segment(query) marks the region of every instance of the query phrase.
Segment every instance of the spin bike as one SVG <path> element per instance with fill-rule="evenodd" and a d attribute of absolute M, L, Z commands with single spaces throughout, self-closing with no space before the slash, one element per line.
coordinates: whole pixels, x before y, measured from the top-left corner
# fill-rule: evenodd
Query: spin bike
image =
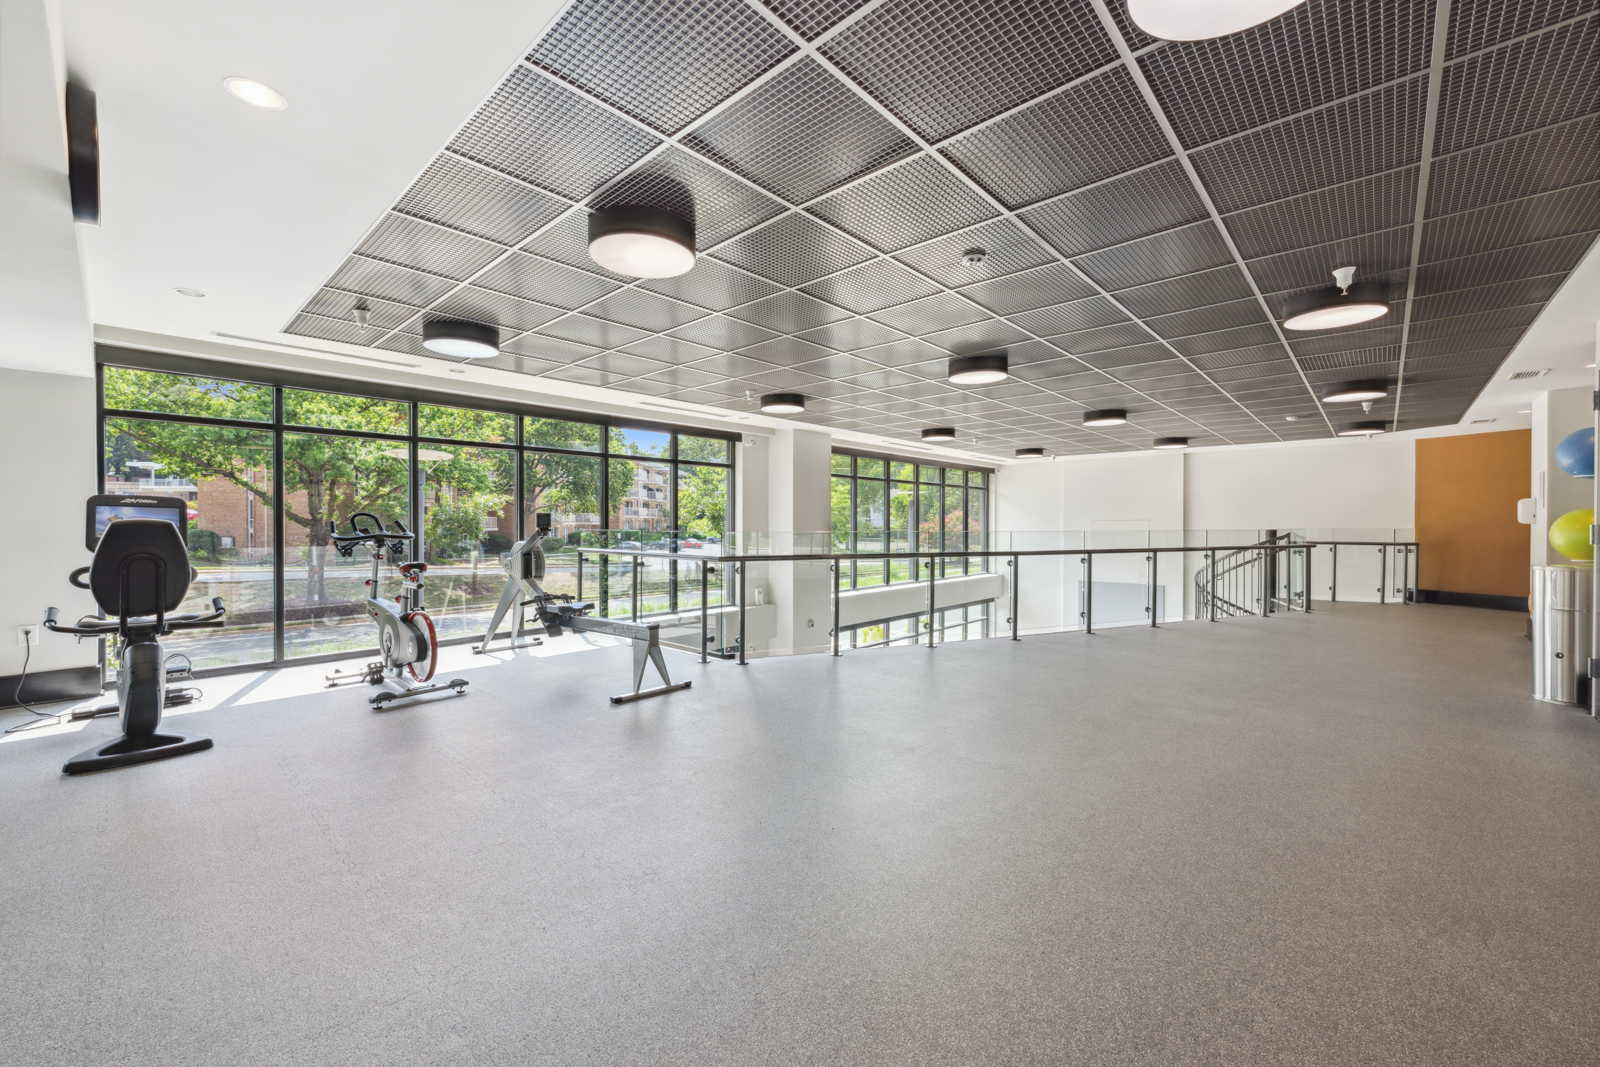
<path fill-rule="evenodd" d="M 385 688 L 367 699 L 378 710 L 394 700 L 447 690 L 462 695 L 469 681 L 458 677 L 445 682 L 431 682 L 438 663 L 438 639 L 433 621 L 423 608 L 423 587 L 427 564 L 417 560 L 402 562 L 414 537 L 397 519 L 394 531 L 386 530 L 378 516 L 363 512 L 349 516 L 350 534 L 338 534 L 336 524 L 330 520 L 330 538 L 340 555 L 349 559 L 358 543 L 371 545 L 372 574 L 365 584 L 369 592 L 365 609 L 378 626 L 381 659 L 358 670 L 335 670 L 326 676 L 328 688 L 354 679 Z M 401 594 L 392 602 L 379 596 L 380 568 L 386 550 L 402 580 Z M 371 527 L 357 520 L 371 520 Z"/>

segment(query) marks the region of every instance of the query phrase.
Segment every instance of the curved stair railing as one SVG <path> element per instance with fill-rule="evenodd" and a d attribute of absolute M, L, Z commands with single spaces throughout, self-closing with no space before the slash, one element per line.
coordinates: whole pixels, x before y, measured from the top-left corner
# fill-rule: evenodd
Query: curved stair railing
<path fill-rule="evenodd" d="M 1266 538 L 1246 548 L 1233 551 L 1218 557 L 1195 575 L 1195 600 L 1198 614 L 1225 617 L 1256 615 L 1297 605 L 1279 594 L 1277 553 L 1264 550 L 1268 547 L 1296 543 L 1292 532 Z"/>

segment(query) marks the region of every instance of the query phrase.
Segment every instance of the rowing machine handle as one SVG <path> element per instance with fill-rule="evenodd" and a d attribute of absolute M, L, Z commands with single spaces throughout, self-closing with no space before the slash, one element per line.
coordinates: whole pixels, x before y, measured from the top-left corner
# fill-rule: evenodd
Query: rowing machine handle
<path fill-rule="evenodd" d="M 70 584 L 83 589 L 91 589 L 90 583 L 81 579 L 90 572 L 91 568 L 87 566 L 72 571 L 68 578 Z"/>

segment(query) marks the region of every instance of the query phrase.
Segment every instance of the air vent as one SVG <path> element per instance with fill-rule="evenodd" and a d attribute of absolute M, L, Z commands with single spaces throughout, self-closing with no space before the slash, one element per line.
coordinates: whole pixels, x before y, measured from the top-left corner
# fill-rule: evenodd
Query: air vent
<path fill-rule="evenodd" d="M 1495 418 L 1484 419 L 1472 420 L 1470 424 L 1475 425 L 1493 423 L 1497 421 Z"/>
<path fill-rule="evenodd" d="M 1549 369 L 1528 370 L 1515 372 L 1508 376 L 1508 380 L 1512 381 L 1525 380 L 1541 377 L 1549 373 Z"/>

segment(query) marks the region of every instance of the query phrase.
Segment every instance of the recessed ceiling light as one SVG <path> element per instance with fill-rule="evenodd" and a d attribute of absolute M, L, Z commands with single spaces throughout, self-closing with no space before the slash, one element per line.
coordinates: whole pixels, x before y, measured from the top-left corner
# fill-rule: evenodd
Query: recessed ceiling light
<path fill-rule="evenodd" d="M 1199 41 L 1233 35 L 1270 21 L 1303 4 L 1307 0 L 1128 0 L 1128 12 L 1133 22 L 1149 35 L 1168 41 Z"/>
<path fill-rule="evenodd" d="M 1339 382 L 1331 385 L 1321 398 L 1324 403 L 1344 403 L 1370 401 L 1380 399 L 1388 395 L 1388 383 L 1380 379 Z"/>
<path fill-rule="evenodd" d="M 1024 447 L 1015 450 L 1015 457 L 1021 459 L 1027 459 L 1044 458 L 1045 454 L 1045 450 L 1041 447 Z"/>
<path fill-rule="evenodd" d="M 762 395 L 760 403 L 760 410 L 765 413 L 772 414 L 796 414 L 805 412 L 805 398 L 802 394 L 785 392 Z"/>
<path fill-rule="evenodd" d="M 1585 365 L 1586 369 L 1593 369 L 1598 365 L 1594 363 L 1589 364 Z"/>
<path fill-rule="evenodd" d="M 425 324 L 423 330 L 423 345 L 432 352 L 450 357 L 476 359 L 492 357 L 498 354 L 499 330 L 495 327 L 469 321 L 455 320 L 435 320 Z"/>
<path fill-rule="evenodd" d="M 921 431 L 921 441 L 954 441 L 956 437 L 956 432 L 954 428 L 929 428 Z"/>
<path fill-rule="evenodd" d="M 1082 424 L 1086 427 L 1105 427 L 1123 425 L 1127 423 L 1127 412 L 1123 409 L 1099 409 L 1084 412 Z"/>
<path fill-rule="evenodd" d="M 1285 416 L 1285 421 L 1297 421 L 1298 416 L 1293 415 Z"/>
<path fill-rule="evenodd" d="M 1530 414 L 1532 413 L 1531 409 L 1519 409 L 1516 413 L 1523 414 Z"/>
<path fill-rule="evenodd" d="M 1387 423 L 1379 420 L 1353 422 L 1340 425 L 1337 431 L 1337 436 L 1344 437 L 1370 436 L 1386 432 Z"/>
<path fill-rule="evenodd" d="M 695 264 L 695 230 L 692 222 L 671 212 L 648 206 L 619 205 L 595 210 L 588 218 L 589 252 L 599 266 L 619 275 L 642 278 L 669 278 L 687 273 Z"/>
<path fill-rule="evenodd" d="M 270 110 L 285 110 L 288 102 L 280 93 L 263 83 L 252 79 L 240 77 L 228 77 L 223 83 L 226 89 L 233 95 L 247 103 L 260 108 Z"/>
<path fill-rule="evenodd" d="M 972 248 L 965 251 L 962 256 L 962 263 L 967 266 L 976 266 L 984 264 L 988 257 L 988 253 L 983 248 Z"/>
<path fill-rule="evenodd" d="M 1371 320 L 1389 313 L 1388 286 L 1379 282 L 1353 283 L 1355 267 L 1346 266 L 1333 270 L 1337 285 L 1318 289 L 1291 297 L 1283 306 L 1284 328 L 1299 331 L 1333 329 Z"/>
<path fill-rule="evenodd" d="M 1008 353 L 1004 350 L 992 353 L 957 357 L 948 361 L 947 378 L 952 384 L 965 385 L 976 385 L 991 384 L 1006 379 L 1009 375 Z"/>
<path fill-rule="evenodd" d="M 175 287 L 172 291 L 180 295 L 191 298 L 203 298 L 207 295 L 202 291 L 196 289 L 183 287 Z"/>
<path fill-rule="evenodd" d="M 1154 440 L 1152 447 L 1156 449 L 1180 449 L 1188 447 L 1189 439 L 1185 437 L 1159 437 Z"/>

